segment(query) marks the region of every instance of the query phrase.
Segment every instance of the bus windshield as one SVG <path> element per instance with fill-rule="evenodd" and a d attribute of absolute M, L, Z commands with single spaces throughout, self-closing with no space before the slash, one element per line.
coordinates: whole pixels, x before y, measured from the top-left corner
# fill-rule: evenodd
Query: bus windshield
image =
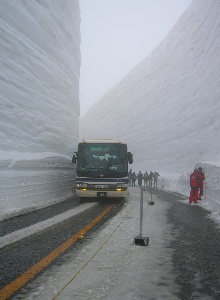
<path fill-rule="evenodd" d="M 127 144 L 104 143 L 80 143 L 78 147 L 77 164 L 77 171 L 96 170 L 120 172 L 127 172 L 128 165 L 127 156 Z"/>

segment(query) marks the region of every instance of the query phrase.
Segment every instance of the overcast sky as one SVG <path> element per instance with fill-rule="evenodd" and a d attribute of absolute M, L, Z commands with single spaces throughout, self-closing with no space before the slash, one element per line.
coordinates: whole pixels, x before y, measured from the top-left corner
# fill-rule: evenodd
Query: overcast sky
<path fill-rule="evenodd" d="M 165 37 L 192 1 L 193 0 L 79 0 L 81 12 L 81 64 L 80 87 L 80 96 L 81 116 L 85 114 L 89 108 L 111 88 L 116 84 L 134 67 L 150 53 Z"/>

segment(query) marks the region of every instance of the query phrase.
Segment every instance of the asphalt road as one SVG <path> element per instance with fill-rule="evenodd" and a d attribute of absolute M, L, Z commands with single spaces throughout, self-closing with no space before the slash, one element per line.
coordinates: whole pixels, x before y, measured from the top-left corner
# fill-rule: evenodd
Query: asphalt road
<path fill-rule="evenodd" d="M 112 202 L 110 201 L 103 202 L 98 204 L 75 216 L 59 224 L 48 229 L 48 230 L 6 247 L 0 250 L 0 289 L 2 289 L 22 274 L 29 268 L 41 260 L 51 252 L 62 244 L 88 224 L 104 211 L 104 209 Z M 90 234 L 95 231 L 122 208 L 124 201 L 113 203 L 113 207 L 108 214 L 104 217 L 94 226 L 90 230 L 83 239 L 78 241 L 71 246 L 61 255 L 56 258 L 48 267 L 55 264 L 61 265 L 68 252 L 75 252 L 79 247 L 83 247 L 83 243 L 90 238 Z M 6 221 L 11 231 L 12 229 L 16 230 L 16 225 L 17 223 L 21 229 L 21 222 L 24 225 L 36 223 L 36 220 L 41 220 L 49 216 L 60 213 L 61 208 L 58 204 L 49 211 L 47 209 L 28 214 L 20 217 L 11 219 L 11 225 L 9 220 Z M 74 204 L 65 203 L 65 208 L 74 206 Z M 6 227 L 3 221 L 2 226 L 2 231 L 6 232 Z M 32 217 L 36 214 L 36 218 Z"/>
<path fill-rule="evenodd" d="M 17 216 L 7 219 L 1 222 L 0 223 L 0 237 L 8 234 L 12 232 L 32 225 L 48 219 L 62 213 L 79 205 L 79 200 L 76 198 L 71 198 L 62 202 L 49 206 L 48 207 L 36 210 Z"/>
<path fill-rule="evenodd" d="M 184 198 L 159 190 L 155 190 L 152 192 L 165 201 L 167 201 L 172 204 L 167 213 L 167 220 L 172 226 L 175 232 L 175 237 L 170 246 L 174 251 L 172 257 L 176 282 L 180 286 L 180 291 L 177 296 L 182 300 L 191 300 L 196 299 L 209 300 L 213 299 L 218 300 L 220 299 L 220 230 L 219 225 L 209 218 L 210 212 L 207 211 L 200 206 L 192 205 L 188 205 L 176 199 L 180 200 Z"/>
<path fill-rule="evenodd" d="M 153 189 L 153 193 L 163 201 L 167 201 L 170 205 L 166 212 L 167 222 L 171 225 L 173 234 L 173 239 L 169 246 L 173 251 L 172 260 L 175 279 L 179 287 L 178 291 L 176 295 L 180 300 L 192 300 L 196 299 L 203 300 L 220 300 L 220 229 L 218 224 L 208 217 L 210 213 L 199 206 L 186 204 L 181 195 L 169 193 L 162 190 Z M 97 207 L 85 214 L 83 214 L 79 217 L 70 219 L 62 225 L 39 236 L 34 237 L 5 250 L 1 251 L 0 262 L 1 268 L 3 272 L 0 278 L 1 288 L 14 279 L 26 269 L 43 257 L 62 242 L 79 230 L 81 226 L 92 219 L 104 209 L 105 204 Z M 29 222 L 23 215 L 19 222 L 14 220 L 9 231 L 13 230 L 17 223 L 20 225 L 22 219 L 23 226 Z M 58 205 L 55 210 L 45 211 L 41 217 L 44 219 L 54 214 L 57 210 L 60 211 Z M 108 219 L 120 210 L 120 206 L 114 208 L 110 215 L 102 220 L 98 226 L 100 226 Z M 66 256 L 61 256 L 52 263 L 61 265 Z M 69 251 L 77 250 L 78 247 L 84 247 L 80 242 L 69 249 Z M 71 203 L 67 203 L 64 211 L 75 204 Z M 34 222 L 38 221 L 42 212 L 40 214 L 36 213 L 36 219 Z M 4 227 L 5 232 L 7 227 L 8 222 Z M 30 215 L 32 222 L 34 218 Z M 93 230 L 98 229 L 95 226 Z"/>

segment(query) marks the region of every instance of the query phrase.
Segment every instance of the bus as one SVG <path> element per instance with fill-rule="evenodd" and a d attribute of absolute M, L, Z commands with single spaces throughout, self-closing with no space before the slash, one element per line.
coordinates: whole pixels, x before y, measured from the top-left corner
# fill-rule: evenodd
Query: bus
<path fill-rule="evenodd" d="M 76 194 L 78 198 L 123 198 L 127 196 L 128 192 L 128 164 L 133 164 L 133 155 L 127 151 L 127 144 L 123 143 L 124 142 L 109 139 L 101 140 L 85 140 L 79 143 L 76 153 L 75 151 L 71 162 L 76 165 Z"/>

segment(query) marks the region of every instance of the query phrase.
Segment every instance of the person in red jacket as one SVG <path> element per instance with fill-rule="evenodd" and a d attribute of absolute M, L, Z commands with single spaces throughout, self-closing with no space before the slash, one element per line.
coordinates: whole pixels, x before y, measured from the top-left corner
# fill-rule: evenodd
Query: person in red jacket
<path fill-rule="evenodd" d="M 197 173 L 198 179 L 198 187 L 199 191 L 198 200 L 202 200 L 202 198 L 201 198 L 203 195 L 203 182 L 205 178 L 204 173 L 202 171 L 202 167 L 199 167 L 198 170 L 198 175 Z"/>
<path fill-rule="evenodd" d="M 194 169 L 194 171 L 190 176 L 190 186 L 191 188 L 189 200 L 189 204 L 191 204 L 193 200 L 194 203 L 198 203 L 198 177 L 198 173 L 197 169 Z"/>

